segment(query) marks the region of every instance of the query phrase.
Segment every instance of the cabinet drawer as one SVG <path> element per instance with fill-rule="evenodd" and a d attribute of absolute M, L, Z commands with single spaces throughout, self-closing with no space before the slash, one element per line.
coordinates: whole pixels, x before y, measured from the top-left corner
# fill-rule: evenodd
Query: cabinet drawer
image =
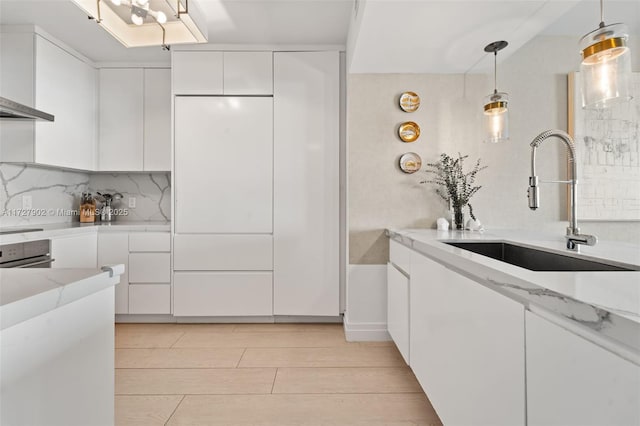
<path fill-rule="evenodd" d="M 134 284 L 129 286 L 129 314 L 170 314 L 170 284 Z"/>
<path fill-rule="evenodd" d="M 390 240 L 390 262 L 407 274 L 410 275 L 411 271 L 411 249 L 394 240 Z"/>
<path fill-rule="evenodd" d="M 174 277 L 174 316 L 245 316 L 252 315 L 261 316 L 272 315 L 272 272 L 175 272 Z"/>
<path fill-rule="evenodd" d="M 174 270 L 190 270 L 194 271 L 203 270 L 272 270 L 273 260 L 272 235 L 175 235 L 174 240 Z"/>
<path fill-rule="evenodd" d="M 223 94 L 223 52 L 187 51 L 172 52 L 172 85 L 174 94 L 178 95 L 181 94 L 219 95 Z"/>
<path fill-rule="evenodd" d="M 129 283 L 170 283 L 170 253 L 129 253 Z"/>
<path fill-rule="evenodd" d="M 129 234 L 129 252 L 170 252 L 170 234 L 167 232 L 139 232 Z"/>

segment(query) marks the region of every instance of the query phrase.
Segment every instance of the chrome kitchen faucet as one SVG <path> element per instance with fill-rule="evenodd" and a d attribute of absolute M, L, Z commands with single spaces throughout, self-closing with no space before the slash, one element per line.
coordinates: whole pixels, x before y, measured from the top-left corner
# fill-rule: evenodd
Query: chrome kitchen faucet
<path fill-rule="evenodd" d="M 577 222 L 577 168 L 575 148 L 575 144 L 570 135 L 563 131 L 559 130 L 547 130 L 538 135 L 530 144 L 532 148 L 531 153 L 531 176 L 529 177 L 528 200 L 530 209 L 535 210 L 539 207 L 539 183 L 564 183 L 570 185 L 570 198 L 569 227 L 567 227 L 565 238 L 567 249 L 574 251 L 579 251 L 579 245 L 587 245 L 591 246 L 595 245 L 597 241 L 597 237 L 592 235 L 580 234 Z M 542 143 L 546 139 L 554 136 L 563 141 L 567 148 L 567 152 L 569 157 L 569 180 L 565 181 L 540 181 L 536 173 L 536 150 Z"/>

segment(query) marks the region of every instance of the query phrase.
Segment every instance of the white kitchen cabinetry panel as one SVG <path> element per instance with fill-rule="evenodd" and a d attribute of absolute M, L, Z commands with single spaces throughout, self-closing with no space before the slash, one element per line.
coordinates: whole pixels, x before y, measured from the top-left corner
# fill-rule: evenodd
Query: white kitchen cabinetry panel
<path fill-rule="evenodd" d="M 88 234 L 75 235 L 63 237 L 56 237 L 51 240 L 51 255 L 55 260 L 52 264 L 52 268 L 96 268 L 98 259 L 97 252 L 97 233 L 86 233 Z"/>
<path fill-rule="evenodd" d="M 172 86 L 174 94 L 219 95 L 223 94 L 223 52 L 193 51 L 178 51 L 172 53 Z"/>
<path fill-rule="evenodd" d="M 413 250 L 405 246 L 394 240 L 390 240 L 390 245 L 389 247 L 390 251 L 389 256 L 390 262 L 394 264 L 397 268 L 403 271 L 409 276 L 411 272 L 411 261 Z"/>
<path fill-rule="evenodd" d="M 55 122 L 25 120 L 5 120 L 0 127 L 0 149 L 2 161 L 34 163 L 88 170 L 94 169 L 96 156 L 97 72 L 91 64 L 75 56 L 40 34 L 2 32 L 0 36 L 1 40 L 0 57 L 0 95 L 54 115 Z"/>
<path fill-rule="evenodd" d="M 171 242 L 170 233 L 166 232 L 134 232 L 129 234 L 129 251 L 134 252 L 170 252 L 171 248 Z"/>
<path fill-rule="evenodd" d="M 141 171 L 143 167 L 143 87 L 143 69 L 104 69 L 99 71 L 100 86 L 99 107 L 100 112 L 98 162 L 99 170 L 110 171 Z"/>
<path fill-rule="evenodd" d="M 94 170 L 95 160 L 96 114 L 96 70 L 91 66 L 78 59 L 42 37 L 36 36 L 36 108 L 55 115 L 55 123 L 36 122 L 36 149 L 35 162 L 80 169 Z"/>
<path fill-rule="evenodd" d="M 517 302 L 507 298 L 423 256 L 415 254 L 412 264 L 410 286 L 411 298 L 410 315 L 411 341 L 410 352 L 411 367 L 443 423 L 449 425 L 525 425 L 525 400 L 524 307 Z"/>
<path fill-rule="evenodd" d="M 144 137 L 143 170 L 148 171 L 171 171 L 171 70 L 167 68 L 150 68 L 144 70 Z"/>
<path fill-rule="evenodd" d="M 129 237 L 127 233 L 98 233 L 98 266 L 113 264 L 125 264 L 125 271 L 120 277 L 120 282 L 115 288 L 115 314 L 127 314 L 129 310 L 129 263 L 128 259 L 129 255 Z"/>
<path fill-rule="evenodd" d="M 272 270 L 273 266 L 272 245 L 273 240 L 271 235 L 174 235 L 174 270 Z"/>
<path fill-rule="evenodd" d="M 640 367 L 555 324 L 530 312 L 526 312 L 527 409 L 527 424 L 531 426 L 546 425 L 578 426 L 591 425 L 616 425 L 623 426 L 640 424 Z"/>
<path fill-rule="evenodd" d="M 129 287 L 129 314 L 166 314 L 170 313 L 170 284 L 131 284 Z"/>
<path fill-rule="evenodd" d="M 273 99 L 269 97 L 237 97 L 177 96 L 175 102 L 175 233 L 272 233 L 273 155 Z M 292 163 L 288 163 L 287 168 L 295 168 Z M 299 144 L 300 140 L 298 135 L 295 139 Z"/>
<path fill-rule="evenodd" d="M 171 279 L 170 266 L 170 253 L 129 253 L 129 279 L 130 283 L 170 283 Z"/>
<path fill-rule="evenodd" d="M 174 277 L 174 316 L 267 316 L 272 315 L 272 272 L 175 272 Z"/>
<path fill-rule="evenodd" d="M 331 316 L 339 314 L 339 52 L 275 52 L 274 57 L 274 132 L 276 142 L 274 152 L 274 315 L 308 315 Z"/>
<path fill-rule="evenodd" d="M 224 52 L 224 95 L 269 95 L 273 94 L 273 52 Z"/>
<path fill-rule="evenodd" d="M 409 277 L 406 276 L 391 263 L 387 263 L 387 325 L 388 331 L 407 364 L 410 362 L 409 355 Z"/>

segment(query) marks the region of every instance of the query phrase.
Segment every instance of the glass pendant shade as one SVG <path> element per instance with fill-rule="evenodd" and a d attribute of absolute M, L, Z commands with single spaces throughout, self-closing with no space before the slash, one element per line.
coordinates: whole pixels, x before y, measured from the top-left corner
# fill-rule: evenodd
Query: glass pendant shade
<path fill-rule="evenodd" d="M 630 88 L 631 66 L 630 50 L 627 45 L 628 33 L 626 26 L 622 24 L 611 24 L 599 28 L 582 37 L 580 44 L 582 59 L 580 70 L 582 82 L 582 102 L 583 108 L 605 108 L 613 103 L 631 99 Z"/>
<path fill-rule="evenodd" d="M 508 94 L 503 92 L 499 92 L 486 96 L 484 100 L 484 114 L 483 118 L 484 128 L 484 141 L 492 143 L 504 142 L 509 140 Z"/>

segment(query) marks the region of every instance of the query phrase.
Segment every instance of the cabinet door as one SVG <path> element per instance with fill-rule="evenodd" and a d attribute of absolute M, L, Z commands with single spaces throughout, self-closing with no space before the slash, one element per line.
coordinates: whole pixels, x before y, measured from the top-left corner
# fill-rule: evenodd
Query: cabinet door
<path fill-rule="evenodd" d="M 175 95 L 185 94 L 204 95 L 223 95 L 223 52 L 191 51 L 178 51 L 172 53 L 172 88 Z"/>
<path fill-rule="evenodd" d="M 98 234 L 98 265 L 115 264 L 125 264 L 125 271 L 120 277 L 120 282 L 115 288 L 115 314 L 125 314 L 129 313 L 129 285 L 128 240 L 128 233 L 115 233 L 107 232 Z"/>
<path fill-rule="evenodd" d="M 174 316 L 272 316 L 272 272 L 175 272 L 174 277 Z"/>
<path fill-rule="evenodd" d="M 170 284 L 129 284 L 129 314 L 170 314 Z"/>
<path fill-rule="evenodd" d="M 99 170 L 108 171 L 143 171 L 143 69 L 101 69 L 99 73 L 100 77 L 99 126 L 99 153 L 98 160 Z"/>
<path fill-rule="evenodd" d="M 52 264 L 53 268 L 97 268 L 97 235 L 94 231 L 90 233 L 63 237 L 52 238 L 51 256 L 55 260 Z"/>
<path fill-rule="evenodd" d="M 224 91 L 225 95 L 269 95 L 273 93 L 273 52 L 224 52 Z"/>
<path fill-rule="evenodd" d="M 410 286 L 411 297 L 410 318 L 411 337 L 410 352 L 411 367 L 443 423 L 447 425 L 525 425 L 524 306 L 421 255 L 417 254 L 412 259 Z"/>
<path fill-rule="evenodd" d="M 339 52 L 276 52 L 274 56 L 274 133 L 276 142 L 274 156 L 274 315 L 339 315 Z"/>
<path fill-rule="evenodd" d="M 35 161 L 39 163 L 88 170 L 94 170 L 96 135 L 96 70 L 92 67 L 40 36 L 35 36 L 36 50 L 35 85 L 35 107 L 56 116 L 54 122 L 37 122 L 35 131 L 36 143 Z"/>
<path fill-rule="evenodd" d="M 129 283 L 170 283 L 170 253 L 129 253 Z"/>
<path fill-rule="evenodd" d="M 409 278 L 392 264 L 388 262 L 387 267 L 387 325 L 388 331 L 407 364 L 409 364 L 409 296 Z"/>
<path fill-rule="evenodd" d="M 175 197 L 176 233 L 272 233 L 273 127 L 273 100 L 269 97 L 188 97 L 178 96 L 175 101 Z"/>
<path fill-rule="evenodd" d="M 171 69 L 154 68 L 144 70 L 144 125 L 143 170 L 148 171 L 171 171 Z"/>
<path fill-rule="evenodd" d="M 594 425 L 640 425 L 640 367 L 561 327 L 530 312 L 526 312 L 527 405 L 527 424 L 533 426 L 542 425 L 575 426 Z"/>

